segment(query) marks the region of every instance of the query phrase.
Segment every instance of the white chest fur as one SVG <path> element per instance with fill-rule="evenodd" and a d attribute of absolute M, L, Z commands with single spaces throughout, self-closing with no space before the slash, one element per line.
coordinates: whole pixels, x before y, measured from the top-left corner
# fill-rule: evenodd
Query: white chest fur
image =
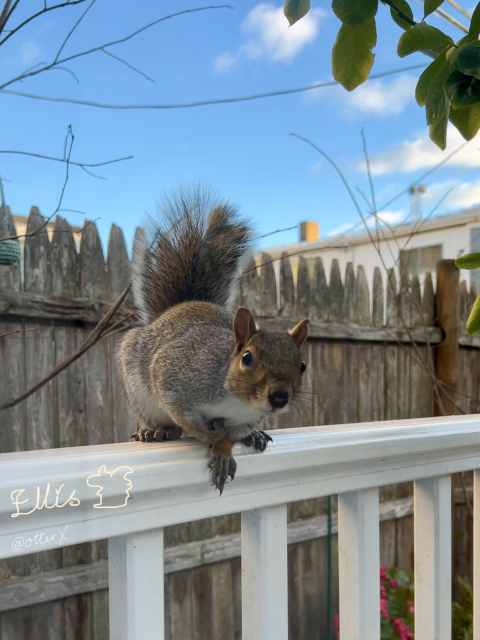
<path fill-rule="evenodd" d="M 232 395 L 226 397 L 216 404 L 205 404 L 200 406 L 199 409 L 204 415 L 208 419 L 224 418 L 226 426 L 249 425 L 253 425 L 261 419 L 262 414 L 254 409 L 251 405 Z"/>

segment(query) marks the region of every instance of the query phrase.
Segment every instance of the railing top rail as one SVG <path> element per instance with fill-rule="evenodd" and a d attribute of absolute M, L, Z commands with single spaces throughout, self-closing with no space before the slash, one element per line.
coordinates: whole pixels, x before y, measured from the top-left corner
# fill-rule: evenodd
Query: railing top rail
<path fill-rule="evenodd" d="M 239 467 L 235 481 L 227 485 L 221 499 L 210 484 L 206 464 L 208 454 L 206 446 L 189 439 L 165 444 L 128 443 L 5 454 L 0 455 L 0 557 L 4 557 L 119 535 L 219 515 L 357 489 L 480 468 L 480 415 L 472 415 L 332 426 L 289 429 L 271 432 L 274 439 L 265 453 L 252 452 L 242 445 L 235 445 L 234 454 Z"/>

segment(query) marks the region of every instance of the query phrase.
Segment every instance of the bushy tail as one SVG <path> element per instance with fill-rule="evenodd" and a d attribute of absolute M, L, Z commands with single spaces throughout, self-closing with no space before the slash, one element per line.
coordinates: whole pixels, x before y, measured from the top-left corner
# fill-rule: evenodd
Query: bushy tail
<path fill-rule="evenodd" d="M 236 209 L 231 204 L 219 202 L 209 191 L 197 186 L 190 188 L 184 188 L 165 196 L 157 208 L 156 214 L 149 217 L 146 229 L 147 238 L 143 246 L 136 246 L 132 261 L 133 272 L 132 281 L 135 303 L 145 324 L 151 322 L 168 308 L 180 303 L 193 300 L 204 301 L 227 307 L 234 301 L 242 269 L 246 266 L 250 253 L 251 229 L 246 221 L 238 217 Z"/>

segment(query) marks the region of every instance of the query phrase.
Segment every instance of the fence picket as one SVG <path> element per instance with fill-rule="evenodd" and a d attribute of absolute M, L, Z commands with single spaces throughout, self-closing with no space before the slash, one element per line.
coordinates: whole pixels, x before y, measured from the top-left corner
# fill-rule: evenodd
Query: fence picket
<path fill-rule="evenodd" d="M 320 257 L 315 260 L 313 290 L 313 300 L 312 319 L 316 319 L 326 322 L 329 318 L 329 288 L 327 284 L 323 262 Z"/>
<path fill-rule="evenodd" d="M 296 311 L 297 317 L 306 318 L 310 317 L 311 305 L 311 288 L 310 275 L 307 261 L 301 256 L 299 260 L 299 263 L 297 279 L 297 288 Z"/>
<path fill-rule="evenodd" d="M 355 284 L 355 301 L 356 307 L 355 319 L 358 325 L 370 325 L 370 301 L 368 284 L 364 268 L 363 266 L 359 265 L 357 271 L 357 278 Z"/>
<path fill-rule="evenodd" d="M 374 273 L 372 299 L 373 303 L 372 316 L 372 324 L 378 327 L 382 327 L 384 323 L 384 291 L 381 271 L 379 267 L 375 267 Z"/>
<path fill-rule="evenodd" d="M 271 256 L 266 253 L 262 253 L 261 275 L 260 280 L 261 302 L 260 306 L 263 313 L 262 315 L 269 317 L 275 317 L 277 314 L 277 293 L 276 278 Z"/>
<path fill-rule="evenodd" d="M 130 273 L 130 267 L 123 233 L 119 227 L 113 224 L 111 229 L 108 247 L 107 266 L 110 300 L 115 301 L 129 285 Z M 117 365 L 116 356 L 118 343 L 121 336 L 112 336 L 110 354 L 111 360 L 111 384 L 114 437 L 115 442 L 126 442 L 135 429 L 125 402 L 124 392 Z M 124 304 L 133 303 L 130 291 Z"/>
<path fill-rule="evenodd" d="M 281 256 L 280 267 L 280 305 L 281 315 L 284 317 L 290 317 L 294 314 L 295 300 L 295 292 L 294 281 L 289 258 L 287 253 L 283 252 Z"/>
<path fill-rule="evenodd" d="M 425 324 L 430 327 L 434 322 L 436 314 L 435 305 L 435 296 L 432 276 L 430 272 L 428 272 L 425 277 L 423 294 L 422 301 L 422 310 Z"/>
<path fill-rule="evenodd" d="M 344 287 L 342 281 L 338 259 L 334 259 L 332 262 L 331 267 L 329 289 L 330 315 L 330 319 L 334 321 L 342 322 L 344 302 Z"/>

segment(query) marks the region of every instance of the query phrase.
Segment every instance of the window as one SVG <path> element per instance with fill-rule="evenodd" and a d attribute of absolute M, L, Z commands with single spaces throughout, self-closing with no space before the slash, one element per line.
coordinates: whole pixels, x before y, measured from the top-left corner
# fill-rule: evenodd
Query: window
<path fill-rule="evenodd" d="M 400 262 L 402 270 L 406 268 L 408 272 L 424 273 L 430 271 L 434 271 L 437 263 L 442 259 L 442 245 L 432 245 L 429 246 L 401 251 L 400 256 Z"/>

